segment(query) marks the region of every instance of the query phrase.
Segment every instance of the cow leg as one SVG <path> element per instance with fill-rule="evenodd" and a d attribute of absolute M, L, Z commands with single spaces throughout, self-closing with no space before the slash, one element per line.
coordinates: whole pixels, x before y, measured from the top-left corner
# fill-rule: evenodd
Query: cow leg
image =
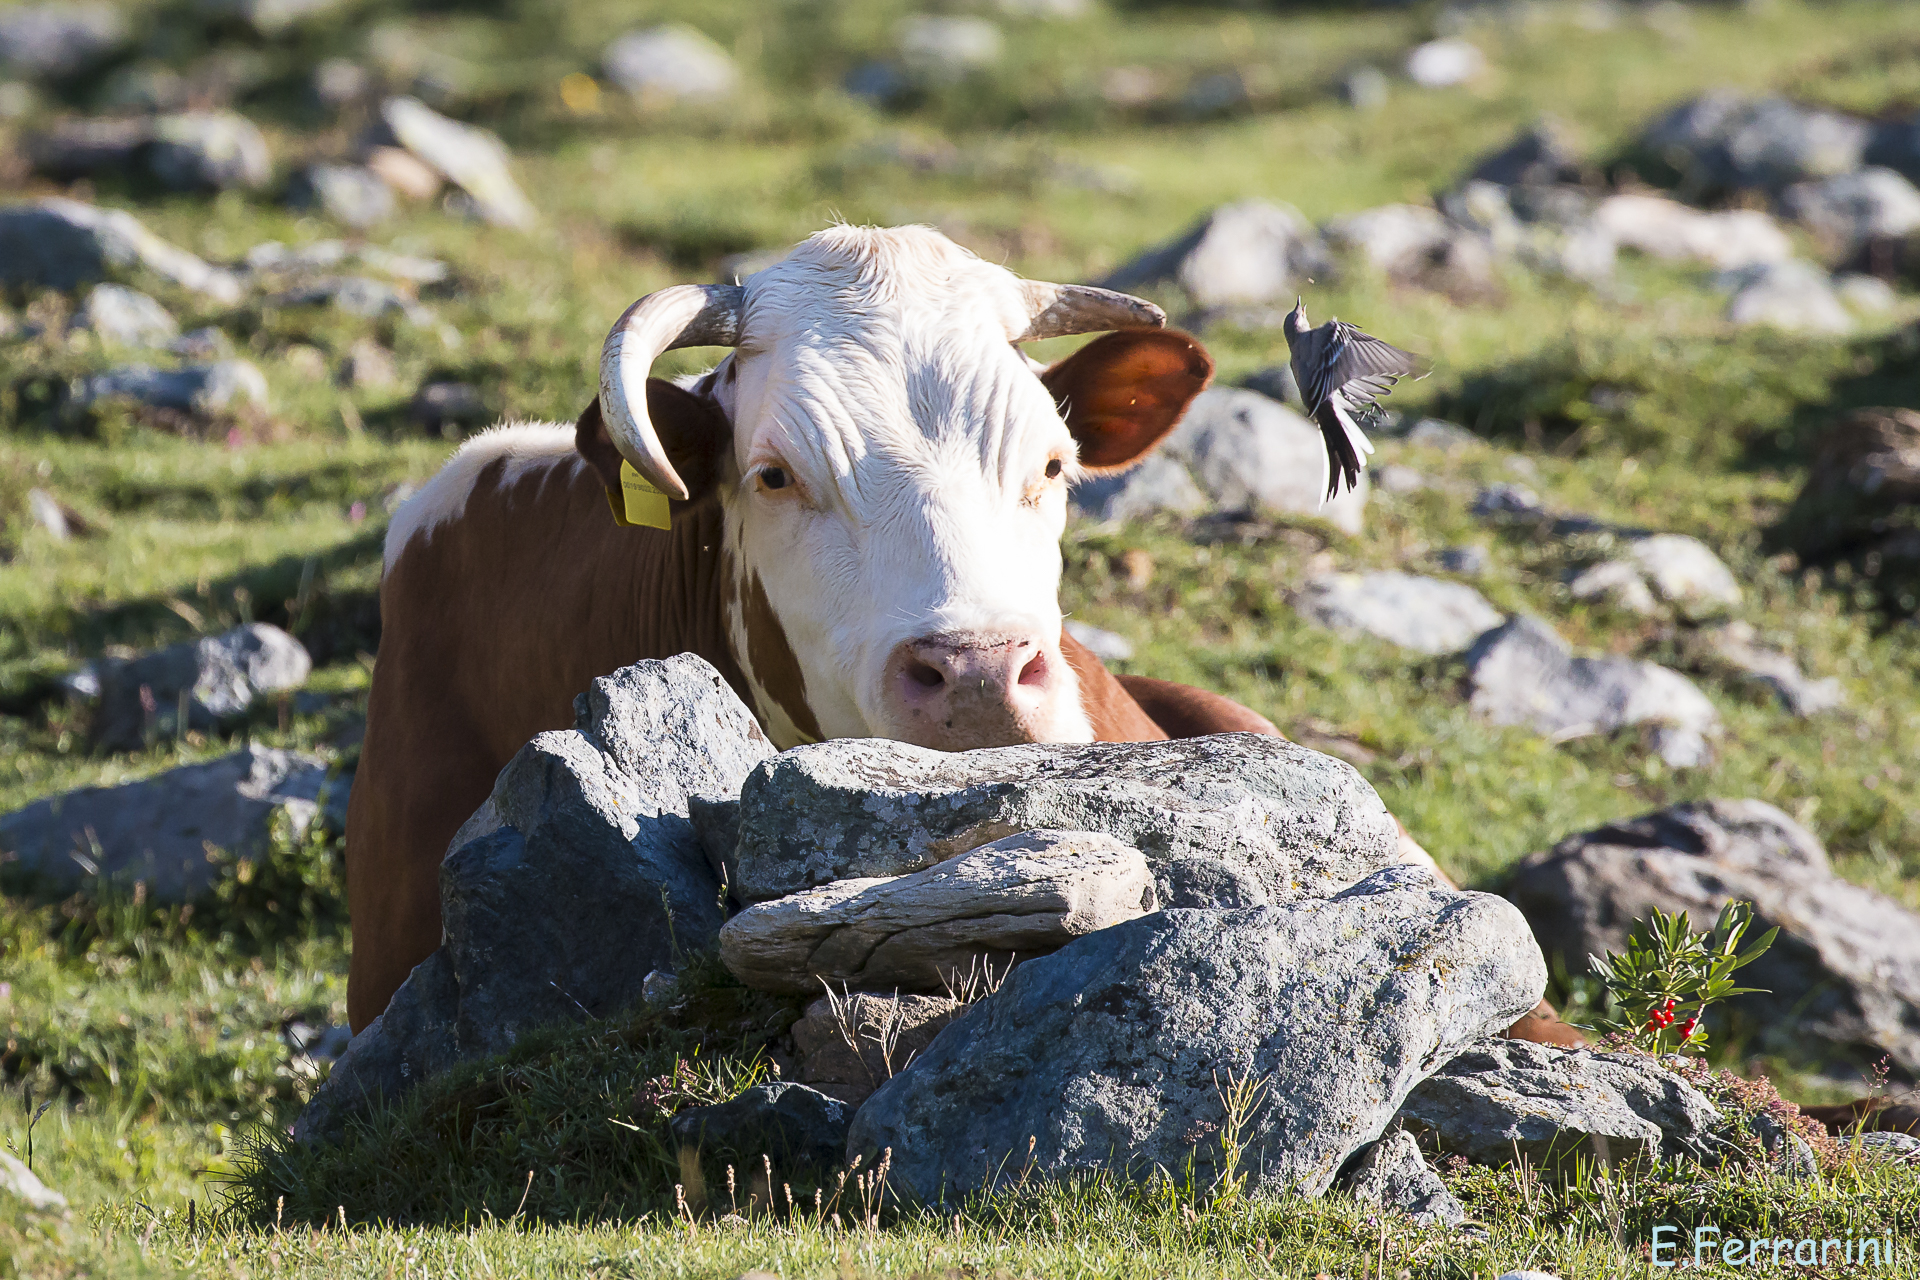
<path fill-rule="evenodd" d="M 348 1018 L 356 1034 L 381 1013 L 415 966 L 437 949 L 442 936 L 439 871 L 452 835 L 488 796 L 498 766 L 482 749 L 451 746 L 399 762 L 363 756 L 349 803 L 346 846 L 347 887 L 352 934 L 348 984 Z"/>

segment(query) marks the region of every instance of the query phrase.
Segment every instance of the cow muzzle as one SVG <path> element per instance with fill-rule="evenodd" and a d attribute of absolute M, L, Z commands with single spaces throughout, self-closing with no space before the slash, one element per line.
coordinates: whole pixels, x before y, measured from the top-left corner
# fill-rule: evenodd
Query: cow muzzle
<path fill-rule="evenodd" d="M 906 641 L 894 649 L 885 668 L 885 704 L 892 726 L 889 735 L 914 744 L 942 750 L 963 750 L 1048 740 L 1059 701 L 1073 683 L 1057 650 L 1035 637 L 977 637 L 942 635 Z"/>

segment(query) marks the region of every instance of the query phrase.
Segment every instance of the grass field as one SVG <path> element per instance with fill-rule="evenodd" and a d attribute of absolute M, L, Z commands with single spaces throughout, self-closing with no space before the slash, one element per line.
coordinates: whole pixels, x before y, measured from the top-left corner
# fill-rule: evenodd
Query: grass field
<path fill-rule="evenodd" d="M 388 248 L 445 259 L 453 276 L 423 299 L 454 330 L 202 299 L 140 278 L 188 328 L 216 324 L 268 376 L 272 410 L 181 434 L 121 414 L 73 415 L 58 406 L 64 382 L 129 357 L 64 330 L 71 296 L 14 292 L 0 340 L 0 812 L 70 787 L 133 778 L 233 749 L 193 733 L 133 754 L 97 755 L 52 680 L 111 646 L 152 647 L 254 618 L 292 627 L 316 653 L 315 701 L 263 708 L 244 732 L 349 762 L 378 638 L 373 598 L 388 498 L 430 475 L 454 443 L 409 421 L 412 389 L 433 377 L 471 381 L 501 416 L 571 418 L 586 404 L 605 327 L 632 298 L 671 281 L 712 279 L 724 255 L 786 245 L 832 220 L 935 224 L 985 256 L 1040 278 L 1090 280 L 1231 198 L 1284 199 L 1315 220 L 1393 200 L 1424 201 L 1521 126 L 1551 113 L 1603 164 L 1660 108 L 1710 85 L 1762 87 L 1872 115 L 1920 98 L 1920 9 L 1888 1 L 1620 6 L 1602 30 L 1577 3 L 1501 9 L 1466 27 L 1493 69 L 1471 88 L 1423 92 L 1397 79 L 1383 110 L 1344 106 L 1330 87 L 1356 61 L 1389 67 L 1434 30 L 1435 6 L 1109 4 L 1063 22 L 1003 17 L 1008 52 L 994 69 L 881 110 L 840 90 L 848 72 L 887 47 L 905 4 L 754 0 L 509 3 L 353 6 L 275 40 L 234 33 L 183 5 L 127 4 L 156 58 L 183 67 L 240 50 L 253 70 L 239 106 L 267 132 L 280 166 L 344 150 L 363 119 L 319 112 L 303 87 L 321 56 L 365 58 L 399 87 L 427 75 L 447 112 L 499 131 L 543 220 L 523 234 L 411 205 L 373 237 Z M 1069 527 L 1064 604 L 1137 644 L 1129 670 L 1216 688 L 1355 761 L 1413 833 L 1461 881 L 1488 887 L 1514 859 L 1595 824 L 1695 796 L 1762 796 L 1813 827 L 1845 876 L 1920 908 L 1920 634 L 1844 573 L 1805 571 L 1764 537 L 1798 487 L 1815 433 L 1846 406 L 1916 403 L 1914 299 L 1842 340 L 1731 330 L 1706 272 L 1623 257 L 1618 287 L 1601 292 L 1514 272 L 1498 300 L 1463 304 L 1349 272 L 1308 301 L 1434 358 L 1435 376 L 1396 392 L 1395 407 L 1466 422 L 1485 442 L 1450 454 L 1386 441 L 1377 460 L 1413 465 L 1432 482 L 1412 495 L 1375 494 L 1359 538 L 1318 525 Z M 258 1127 L 284 1127 L 308 1089 L 277 1034 L 287 1020 L 344 1021 L 346 934 L 329 850 L 287 846 L 267 877 L 184 914 L 116 897 L 0 900 L 1 1139 L 24 1155 L 32 1104 L 34 1167 L 77 1206 L 68 1222 L 0 1216 L 0 1256 L 22 1275 L 734 1275 L 756 1265 L 784 1274 L 1482 1276 L 1528 1261 L 1572 1278 L 1641 1274 L 1656 1208 L 1721 1204 L 1730 1224 L 1920 1235 L 1920 1201 L 1910 1175 L 1842 1168 L 1792 1187 L 1768 1175 L 1545 1188 L 1475 1170 L 1449 1176 L 1491 1232 L 1484 1244 L 1422 1236 L 1338 1201 L 1247 1204 L 1194 1189 L 1150 1195 L 1107 1186 L 1033 1191 L 947 1221 L 680 1223 L 644 1152 L 541 1145 L 568 1100 L 534 1091 L 472 1168 L 409 1166 L 407 1197 L 308 1183 L 277 1231 L 266 1204 L 218 1209 Z M 1676 774 L 1632 734 L 1554 745 L 1468 716 L 1457 663 L 1333 636 L 1296 617 L 1286 597 L 1310 569 L 1394 567 L 1435 574 L 1439 548 L 1484 544 L 1492 567 L 1476 584 L 1499 608 L 1543 615 L 1577 645 L 1679 665 L 1714 699 L 1728 728 L 1714 768 Z M 1733 567 L 1747 594 L 1739 615 L 1813 674 L 1843 680 L 1847 709 L 1805 722 L 1694 652 L 1683 629 L 1571 601 L 1561 571 L 1581 548 L 1473 520 L 1466 506 L 1480 483 L 1525 482 L 1553 508 L 1702 537 Z M 727 109 L 646 110 L 611 90 L 570 109 L 558 88 L 619 31 L 667 18 L 692 22 L 734 52 L 744 85 Z M 175 197 L 103 180 L 90 193 L 212 260 L 342 233 L 264 196 Z M 401 377 L 391 390 L 344 390 L 316 372 L 368 335 L 393 349 Z M 1284 357 L 1279 333 L 1218 326 L 1202 334 L 1228 383 Z M 1146 67 L 1171 91 L 1161 104 L 1115 107 L 1100 88 L 1115 67 Z M 79 512 L 95 533 L 58 543 L 25 514 L 33 485 Z M 1231 72 L 1245 96 L 1213 113 L 1179 107 L 1180 87 Z M 1790 1092 L 1813 1089 L 1776 1045 L 1726 1047 L 1730 1066 L 1761 1054 Z M 401 1128 L 365 1138 L 363 1168 L 415 1141 Z M 569 1041 L 511 1069 L 574 1063 L 593 1048 Z M 1594 413 L 1590 390 L 1629 386 L 1626 408 Z M 629 1186 L 618 1215 L 581 1196 Z M 0 126 L 0 149 L 17 146 L 31 118 Z"/>

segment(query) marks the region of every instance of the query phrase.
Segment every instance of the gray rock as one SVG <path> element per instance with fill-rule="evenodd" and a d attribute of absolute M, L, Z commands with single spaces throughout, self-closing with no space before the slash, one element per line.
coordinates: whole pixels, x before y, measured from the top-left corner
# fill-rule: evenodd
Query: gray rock
<path fill-rule="evenodd" d="M 163 371 L 145 364 L 124 365 L 80 380 L 73 401 L 80 408 L 92 408 L 110 400 L 125 400 L 141 406 L 204 415 L 245 407 L 265 409 L 270 398 L 264 374 L 250 361 L 233 359 Z"/>
<path fill-rule="evenodd" d="M 438 429 L 449 427 L 476 427 L 494 418 L 479 388 L 464 383 L 443 381 L 425 383 L 418 389 L 409 406 L 408 413 L 412 420 L 423 427 Z"/>
<path fill-rule="evenodd" d="M 165 186 L 182 191 L 257 189 L 266 185 L 272 175 L 271 155 L 264 137 L 252 123 L 232 112 L 195 112 L 163 117 L 154 122 L 152 139 L 145 150 L 147 167 Z"/>
<path fill-rule="evenodd" d="M 64 2 L 15 5 L 0 10 L 0 67 L 17 74 L 54 78 L 69 76 L 89 69 L 121 49 L 130 37 L 126 22 L 117 7 L 105 3 Z"/>
<path fill-rule="evenodd" d="M 1565 136 L 1565 129 L 1555 121 L 1544 120 L 1518 132 L 1511 141 L 1477 161 L 1469 173 L 1467 181 L 1483 181 L 1504 187 L 1578 183 L 1583 175 L 1580 159 Z"/>
<path fill-rule="evenodd" d="M 902 64 L 912 79 L 926 84 L 949 84 L 997 64 L 1003 55 L 1004 37 L 998 25 L 973 16 L 912 15 L 900 20 L 895 29 L 895 41 Z"/>
<path fill-rule="evenodd" d="M 1835 293 L 1830 275 L 1814 264 L 1798 260 L 1753 265 L 1721 274 L 1718 284 L 1732 294 L 1725 316 L 1735 325 L 1766 325 L 1792 332 L 1839 335 L 1853 331 L 1854 321 Z"/>
<path fill-rule="evenodd" d="M 601 55 L 602 68 L 612 82 L 644 101 L 657 103 L 712 102 L 730 98 L 738 87 L 740 76 L 730 56 L 715 42 L 694 28 L 677 24 L 629 32 L 610 42 Z"/>
<path fill-rule="evenodd" d="M 1183 463 L 1162 452 L 1156 452 L 1122 473 L 1092 476 L 1076 484 L 1069 493 L 1073 507 L 1096 519 L 1122 522 L 1145 519 L 1162 512 L 1183 517 L 1199 514 L 1212 505 Z"/>
<path fill-rule="evenodd" d="M 1371 478 L 1375 487 L 1388 494 L 1403 495 L 1414 493 L 1428 487 L 1428 478 L 1413 467 L 1390 463 L 1371 469 Z"/>
<path fill-rule="evenodd" d="M 775 1181 L 805 1173 L 821 1180 L 842 1166 L 852 1110 L 845 1103 L 804 1085 L 780 1082 L 752 1087 L 726 1103 L 683 1109 L 668 1124 L 681 1153 L 683 1172 L 688 1166 L 687 1153 L 694 1153 L 703 1176 L 716 1176 L 724 1164 L 732 1164 L 750 1186 L 753 1174 L 760 1174 L 762 1157 L 772 1162 Z"/>
<path fill-rule="evenodd" d="M 1437 208 L 1395 203 L 1332 219 L 1322 230 L 1329 244 L 1362 258 L 1369 267 L 1391 280 L 1447 292 L 1471 292 L 1491 289 L 1495 284 L 1491 246 L 1482 238 L 1449 221 Z"/>
<path fill-rule="evenodd" d="M 1839 678 L 1812 679 L 1803 674 L 1790 655 L 1758 646 L 1752 625 L 1742 622 L 1733 622 L 1705 633 L 1704 638 L 1712 656 L 1771 689 L 1790 713 L 1798 717 L 1810 717 L 1838 707 L 1845 701 Z"/>
<path fill-rule="evenodd" d="M 66 290 L 139 266 L 183 287 L 229 305 L 239 300 L 242 290 L 236 277 L 155 236 L 127 212 L 101 209 L 73 200 L 51 197 L 32 202 L 0 207 L 0 283 L 41 285 Z"/>
<path fill-rule="evenodd" d="M 1277 364 L 1262 368 L 1244 378 L 1241 385 L 1248 390 L 1297 409 L 1304 409 L 1304 402 L 1289 364 Z"/>
<path fill-rule="evenodd" d="M 1895 170 L 1876 166 L 1790 187 L 1780 196 L 1780 204 L 1786 215 L 1802 223 L 1839 258 L 1849 259 L 1872 242 L 1901 239 L 1920 229 L 1920 190 Z"/>
<path fill-rule="evenodd" d="M 290 634 L 270 624 L 253 623 L 217 635 L 179 644 L 132 659 L 103 659 L 93 665 L 93 678 L 100 692 L 94 719 L 95 745 L 107 751 L 138 750 L 152 738 L 169 738 L 186 729 L 208 732 L 230 727 L 244 717 L 259 696 L 300 688 L 313 666 L 305 647 Z"/>
<path fill-rule="evenodd" d="M 727 968 L 747 986 L 804 995 L 825 985 L 928 993 L 949 989 L 967 971 L 1053 952 L 1078 937 L 1157 908 L 1153 876 L 1140 852 L 1102 834 L 1041 829 L 1006 837 L 907 876 L 845 879 L 746 907 L 720 928 L 720 955 Z"/>
<path fill-rule="evenodd" d="M 1424 1159 L 1415 1137 L 1403 1130 L 1392 1131 L 1365 1150 L 1345 1180 L 1346 1190 L 1362 1204 L 1407 1215 L 1414 1224 L 1458 1227 L 1467 1221 L 1467 1213 Z"/>
<path fill-rule="evenodd" d="M 1430 89 L 1450 87 L 1466 83 L 1478 76 L 1486 69 L 1486 57 L 1476 46 L 1457 38 L 1444 38 L 1421 44 L 1409 52 L 1404 68 L 1408 78 L 1421 87 Z"/>
<path fill-rule="evenodd" d="M 1659 612 L 1659 606 L 1641 571 L 1635 564 L 1620 560 L 1607 560 L 1587 567 L 1572 574 L 1567 583 L 1570 595 L 1576 600 L 1604 602 L 1614 607 L 1644 616 L 1651 616 Z"/>
<path fill-rule="evenodd" d="M 1466 655 L 1472 710 L 1495 725 L 1522 725 L 1558 741 L 1637 724 L 1664 724 L 1709 736 L 1719 732 L 1719 718 L 1711 702 L 1684 676 L 1654 664 L 1621 657 L 1576 658 L 1552 628 L 1535 618 L 1517 617 L 1483 635 Z M 1690 754 L 1690 746 L 1675 742 L 1675 757 Z"/>
<path fill-rule="evenodd" d="M 1864 1131 L 1847 1140 L 1847 1146 L 1854 1148 L 1870 1159 L 1910 1166 L 1920 1166 L 1920 1138 L 1908 1133 L 1885 1131 Z"/>
<path fill-rule="evenodd" d="M 1376 67 L 1362 64 L 1345 72 L 1338 80 L 1337 89 L 1339 96 L 1348 105 L 1360 111 L 1375 111 L 1386 105 L 1391 93 L 1390 83 L 1386 74 Z"/>
<path fill-rule="evenodd" d="M 1331 266 L 1324 247 L 1306 219 L 1292 207 L 1255 199 L 1219 207 L 1174 241 L 1150 250 L 1117 270 L 1102 283 L 1113 289 L 1131 290 L 1162 283 L 1176 283 L 1186 292 L 1195 307 L 1203 311 L 1291 302 L 1307 277 Z"/>
<path fill-rule="evenodd" d="M 507 149 L 494 133 L 447 118 L 413 97 L 389 98 L 380 108 L 383 120 L 401 146 L 469 196 L 480 216 L 489 223 L 519 228 L 531 227 L 538 215 L 509 172 Z"/>
<path fill-rule="evenodd" d="M 178 324 L 162 305 L 150 296 L 120 285 L 100 284 L 91 289 L 74 321 L 76 327 L 91 330 L 105 342 L 124 346 L 163 347 L 180 334 Z"/>
<path fill-rule="evenodd" d="M 1490 555 L 1485 547 L 1471 544 L 1443 548 L 1437 555 L 1437 561 L 1443 570 L 1463 576 L 1476 577 L 1484 575 L 1492 565 Z"/>
<path fill-rule="evenodd" d="M 884 740 L 847 739 L 795 748 L 755 769 L 740 792 L 737 894 L 744 902 L 761 902 L 849 877 L 909 874 L 1007 835 L 1037 828 L 1103 832 L 1144 853 L 1163 892 L 1167 868 L 1181 858 L 1200 857 L 1250 876 L 1276 902 L 1331 892 L 1398 861 L 1398 826 L 1372 789 L 1350 765 L 1271 736 L 1236 734 L 1157 743 L 1027 745 L 948 754 Z"/>
<path fill-rule="evenodd" d="M 1421 418 L 1406 433 L 1405 439 L 1410 444 L 1451 453 L 1478 446 L 1485 443 L 1481 438 L 1463 426 L 1442 419 Z"/>
<path fill-rule="evenodd" d="M 366 389 L 386 389 L 398 382 L 398 373 L 393 354 L 378 343 L 368 338 L 359 338 L 351 345 L 339 368 L 338 379 L 342 386 Z"/>
<path fill-rule="evenodd" d="M 1074 619 L 1067 619 L 1062 626 L 1066 633 L 1104 662 L 1126 662 L 1134 656 L 1134 647 L 1131 641 L 1118 633 L 1100 628 Z"/>
<path fill-rule="evenodd" d="M 246 269 L 257 277 L 288 278 L 302 282 L 326 282 L 335 278 L 354 279 L 358 277 L 336 277 L 339 271 L 357 265 L 415 285 L 435 284 L 447 279 L 451 272 L 444 261 L 395 253 L 367 243 L 350 243 L 339 240 L 322 240 L 296 248 L 272 240 L 254 246 L 245 256 Z"/>
<path fill-rule="evenodd" d="M 1804 107 L 1779 97 L 1751 97 L 1734 90 L 1716 90 L 1682 104 L 1656 120 L 1641 137 L 1639 146 L 1672 166 L 1693 189 L 1706 191 L 1730 188 L 1778 189 L 1795 182 L 1852 172 L 1861 165 L 1871 132 L 1866 122 L 1834 112 Z"/>
<path fill-rule="evenodd" d="M 1527 915 L 1539 939 L 1575 973 L 1583 971 L 1587 955 L 1624 950 L 1628 928 L 1652 910 L 1687 911 L 1698 928 L 1706 928 L 1730 899 L 1752 902 L 1757 916 L 1754 934 L 1779 924 L 1782 933 L 1769 952 L 1741 972 L 1741 983 L 1767 990 L 1730 999 L 1728 1008 L 1758 1033 L 1759 1049 L 1838 1069 L 1860 1067 L 1890 1054 L 1896 1071 L 1910 1077 L 1920 1067 L 1920 917 L 1882 895 L 1835 878 L 1819 840 L 1774 807 L 1758 800 L 1711 800 L 1683 804 L 1569 838 L 1521 862 L 1505 890 Z"/>
<path fill-rule="evenodd" d="M 36 1212 L 64 1214 L 68 1205 L 64 1196 L 48 1187 L 21 1161 L 9 1153 L 0 1151 L 0 1205 L 10 1200 Z"/>
<path fill-rule="evenodd" d="M 1642 1055 L 1564 1049 L 1503 1038 L 1477 1045 L 1453 1058 L 1412 1090 L 1396 1118 L 1431 1147 L 1497 1168 L 1521 1159 L 1536 1167 L 1560 1170 L 1577 1158 L 1609 1165 L 1642 1163 L 1653 1158 L 1715 1159 L 1722 1115 L 1705 1096 L 1653 1059 Z"/>
<path fill-rule="evenodd" d="M 1422 654 L 1451 654 L 1467 649 L 1478 637 L 1502 622 L 1505 616 L 1470 586 L 1392 571 L 1365 573 L 1326 574 L 1309 580 L 1294 601 L 1297 609 L 1312 621 L 1344 634 L 1367 633 Z"/>
<path fill-rule="evenodd" d="M 1679 534 L 1657 534 L 1630 540 L 1626 549 L 1630 561 L 1644 574 L 1654 593 L 1687 617 L 1695 620 L 1722 614 L 1741 603 L 1742 592 L 1731 571 L 1711 549 L 1697 539 Z"/>
<path fill-rule="evenodd" d="M 1197 396 L 1182 421 L 1160 446 L 1166 456 L 1182 464 L 1219 508 L 1316 516 L 1353 535 L 1361 530 L 1369 485 L 1364 478 L 1359 488 L 1323 505 L 1326 446 L 1318 427 L 1286 406 L 1257 393 L 1237 388 L 1211 388 Z"/>
<path fill-rule="evenodd" d="M 1446 890 L 1429 872 L 1401 866 L 1375 875 L 1333 898 L 1238 910 L 1169 910 L 1110 928 L 1016 968 L 999 991 L 976 1004 L 862 1106 L 849 1137 L 850 1156 L 892 1149 L 895 1186 L 923 1201 L 948 1200 L 1030 1176 L 1065 1177 L 1103 1168 L 1145 1180 L 1191 1167 L 1199 1186 L 1231 1172 L 1248 1176 L 1251 1188 L 1319 1195 L 1353 1154 L 1378 1138 L 1414 1084 L 1463 1045 L 1505 1026 L 1533 1005 L 1545 984 L 1545 966 L 1515 912 L 1495 898 Z M 1265 1094 L 1228 1136 L 1221 1089 L 1240 1079 L 1264 1084 Z M 1223 1136 L 1239 1139 L 1238 1169 L 1223 1169 Z"/>
<path fill-rule="evenodd" d="M 714 945 L 723 918 L 721 885 L 707 866 L 688 813 L 693 799 L 732 796 L 750 769 L 773 754 L 762 732 L 717 671 L 691 654 L 644 662 L 595 680 L 575 701 L 575 729 L 538 735 L 500 772 L 491 797 L 455 837 L 441 872 L 443 943 L 400 987 L 387 1011 L 361 1032 L 295 1127 L 301 1140 L 328 1139 L 382 1097 L 390 1103 L 419 1081 L 459 1061 L 503 1052 L 524 1032 L 542 1025 L 610 1015 L 643 1000 L 648 974 L 679 969 L 686 956 Z"/>
<path fill-rule="evenodd" d="M 1848 273 L 1835 276 L 1833 283 L 1836 295 L 1846 307 L 1857 314 L 1876 316 L 1888 314 L 1899 306 L 1899 296 L 1890 284 L 1876 276 L 1860 273 Z"/>
<path fill-rule="evenodd" d="M 373 226 L 392 216 L 396 203 L 393 189 L 370 169 L 360 165 L 314 164 L 305 168 L 297 175 L 288 192 L 289 203 L 298 208 L 318 208 L 337 221 L 357 229 Z"/>
<path fill-rule="evenodd" d="M 1706 213 L 1665 198 L 1642 194 L 1620 194 L 1603 199 L 1594 211 L 1594 223 L 1623 247 L 1669 261 L 1697 261 L 1728 270 L 1789 259 L 1795 250 L 1791 239 L 1772 217 L 1755 209 Z"/>
<path fill-rule="evenodd" d="M 187 332 L 167 344 L 166 349 L 170 354 L 201 362 L 217 360 L 233 354 L 233 344 L 224 331 L 212 326 L 204 326 Z"/>
<path fill-rule="evenodd" d="M 192 902 L 212 888 L 218 867 L 208 856 L 209 846 L 242 856 L 257 853 L 267 842 L 275 815 L 283 811 L 297 836 L 320 817 L 331 828 L 343 818 L 345 787 L 332 784 L 326 762 L 307 755 L 250 744 L 237 752 L 205 763 L 178 767 L 144 780 L 112 787 L 85 788 L 37 802 L 0 817 L 0 861 L 15 861 L 20 869 L 63 891 L 81 887 L 92 875 L 145 884 L 151 900 L 166 902 Z"/>
<path fill-rule="evenodd" d="M 790 1032 L 802 1059 L 801 1082 L 857 1107 L 878 1087 L 908 1065 L 965 1007 L 959 999 L 914 993 L 830 992 L 809 1004 L 802 1019 L 795 1023 Z M 982 974 L 979 978 L 1004 977 L 1004 969 Z"/>
<path fill-rule="evenodd" d="M 1543 519 L 1546 513 L 1539 495 L 1526 486 L 1507 482 L 1496 482 L 1482 488 L 1477 494 L 1471 508 L 1471 514 L 1484 519 L 1519 521 L 1531 521 Z"/>

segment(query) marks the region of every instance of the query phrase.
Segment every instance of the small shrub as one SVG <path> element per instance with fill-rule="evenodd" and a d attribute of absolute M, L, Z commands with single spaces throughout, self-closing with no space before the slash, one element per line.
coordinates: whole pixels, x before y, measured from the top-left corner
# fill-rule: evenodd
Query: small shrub
<path fill-rule="evenodd" d="M 1589 956 L 1590 969 L 1607 985 L 1611 1005 L 1619 1009 L 1619 1016 L 1602 1020 L 1593 1028 L 1626 1039 L 1635 1047 L 1657 1054 L 1673 1051 L 1704 1053 L 1709 1040 L 1701 1018 L 1707 1006 L 1726 998 L 1759 990 L 1734 986 L 1731 974 L 1762 956 L 1780 932 L 1777 926 L 1743 952 L 1738 947 L 1754 916 L 1750 903 L 1730 901 L 1722 910 L 1711 934 L 1703 938 L 1692 933 L 1687 913 L 1652 912 L 1650 918 L 1634 923 L 1625 955 Z"/>

